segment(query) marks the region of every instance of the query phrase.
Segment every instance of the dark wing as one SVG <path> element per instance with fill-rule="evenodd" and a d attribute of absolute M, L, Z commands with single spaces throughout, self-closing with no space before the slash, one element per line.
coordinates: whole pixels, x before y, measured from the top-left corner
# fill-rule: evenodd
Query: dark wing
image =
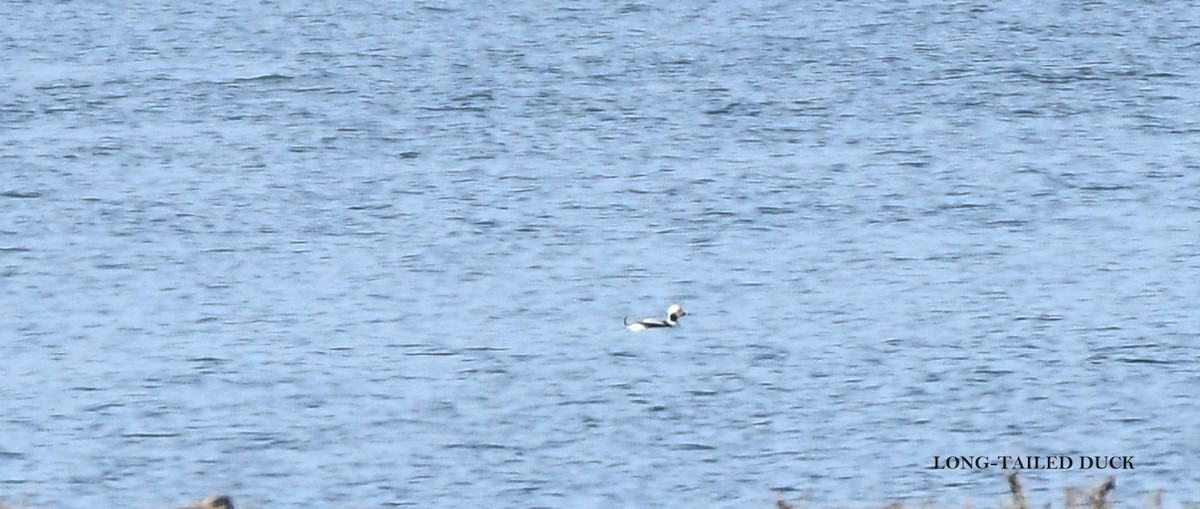
<path fill-rule="evenodd" d="M 642 321 L 638 323 L 640 323 L 647 328 L 660 328 L 671 327 L 672 325 L 663 321 L 647 319 Z"/>

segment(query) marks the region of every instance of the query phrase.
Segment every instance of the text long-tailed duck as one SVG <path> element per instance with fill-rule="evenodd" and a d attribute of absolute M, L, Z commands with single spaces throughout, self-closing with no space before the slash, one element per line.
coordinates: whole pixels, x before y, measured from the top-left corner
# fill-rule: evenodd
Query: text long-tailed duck
<path fill-rule="evenodd" d="M 648 329 L 655 328 L 674 327 L 680 318 L 688 314 L 677 304 L 672 304 L 667 311 L 667 319 L 663 320 L 648 318 L 638 321 L 629 323 L 626 316 L 624 322 L 626 327 L 631 331 L 642 331 Z"/>

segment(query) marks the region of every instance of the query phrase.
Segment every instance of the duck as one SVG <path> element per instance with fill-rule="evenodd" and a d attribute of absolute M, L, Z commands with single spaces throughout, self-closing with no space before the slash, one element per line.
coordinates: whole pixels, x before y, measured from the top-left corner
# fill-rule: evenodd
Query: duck
<path fill-rule="evenodd" d="M 208 497 L 198 504 L 193 504 L 186 509 L 234 509 L 234 507 L 230 497 L 224 495 L 216 494 Z"/>
<path fill-rule="evenodd" d="M 648 318 L 633 322 L 629 322 L 626 316 L 624 320 L 625 327 L 631 331 L 636 332 L 654 328 L 660 328 L 673 327 L 677 325 L 679 318 L 688 315 L 679 304 L 671 304 L 667 311 L 667 319 L 663 320 Z"/>

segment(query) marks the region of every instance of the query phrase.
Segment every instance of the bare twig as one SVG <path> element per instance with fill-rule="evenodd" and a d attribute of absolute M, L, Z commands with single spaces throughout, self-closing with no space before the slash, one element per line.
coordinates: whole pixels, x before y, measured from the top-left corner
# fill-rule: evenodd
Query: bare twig
<path fill-rule="evenodd" d="M 1016 509 L 1029 509 L 1017 472 L 1014 471 L 1007 473 L 1006 478 L 1013 497 L 1013 507 Z"/>
<path fill-rule="evenodd" d="M 1109 492 L 1115 488 L 1115 482 L 1114 478 L 1110 477 L 1106 479 L 1094 489 L 1089 501 L 1089 505 L 1090 509 L 1108 509 L 1109 505 L 1106 498 Z"/>

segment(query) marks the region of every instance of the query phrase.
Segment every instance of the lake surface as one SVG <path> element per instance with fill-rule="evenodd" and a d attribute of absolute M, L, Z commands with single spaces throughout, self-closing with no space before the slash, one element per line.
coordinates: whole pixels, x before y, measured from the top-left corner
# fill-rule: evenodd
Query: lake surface
<path fill-rule="evenodd" d="M 1062 489 L 1116 475 L 1118 503 L 1136 507 L 1151 490 L 1165 489 L 1167 506 L 1200 499 L 1200 309 L 1200 5 L 1193 2 L 603 2 L 208 2 L 5 2 L 0 12 L 0 433 L 0 497 L 49 508 L 171 508 L 219 491 L 254 507 L 771 507 L 776 497 L 820 507 L 930 501 L 994 507 L 1007 497 L 1001 469 L 933 470 L 934 456 L 1133 455 L 1135 470 L 1026 471 L 1032 505 L 1060 504 Z M 628 333 L 621 319 L 660 315 L 675 301 L 690 312 L 677 329 Z"/>

